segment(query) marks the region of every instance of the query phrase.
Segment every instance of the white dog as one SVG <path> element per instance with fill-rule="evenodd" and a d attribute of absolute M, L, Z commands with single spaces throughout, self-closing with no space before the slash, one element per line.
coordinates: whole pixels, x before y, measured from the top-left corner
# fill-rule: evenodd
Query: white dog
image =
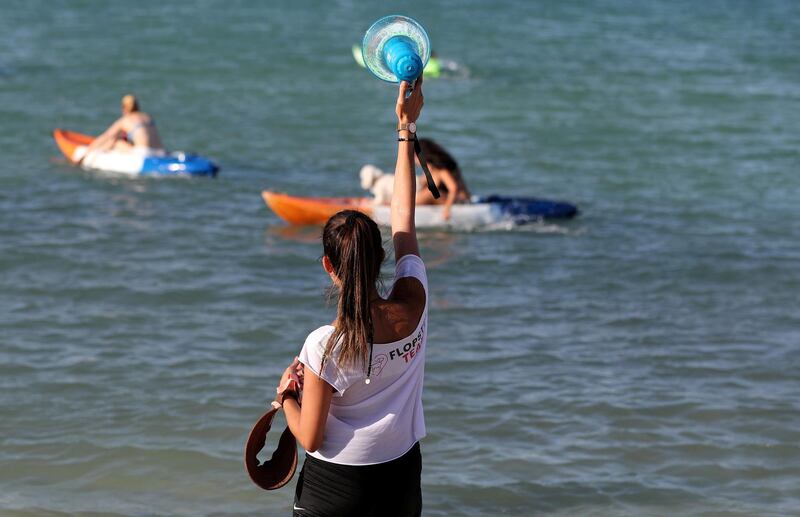
<path fill-rule="evenodd" d="M 391 201 L 393 191 L 394 175 L 386 173 L 374 165 L 367 164 L 362 167 L 359 174 L 362 188 L 372 192 L 376 204 L 381 204 L 388 205 Z"/>

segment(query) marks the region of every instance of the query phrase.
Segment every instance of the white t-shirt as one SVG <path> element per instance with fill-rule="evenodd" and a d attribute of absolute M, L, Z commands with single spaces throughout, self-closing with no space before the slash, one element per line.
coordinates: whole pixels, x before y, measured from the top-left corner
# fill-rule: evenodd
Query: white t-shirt
<path fill-rule="evenodd" d="M 335 388 L 326 424 L 322 446 L 310 455 L 321 460 L 347 465 L 363 465 L 387 462 L 400 457 L 426 434 L 422 404 L 422 394 L 427 334 L 428 290 L 426 270 L 423 261 L 416 255 L 405 255 L 396 264 L 394 281 L 406 277 L 414 277 L 423 284 L 426 298 L 425 307 L 414 332 L 406 338 L 395 342 L 373 345 L 372 368 L 369 385 L 365 383 L 367 369 L 358 364 L 352 367 L 341 367 L 337 361 L 339 348 L 335 348 L 325 362 L 324 371 L 320 373 L 320 363 L 328 340 L 334 331 L 334 326 L 326 325 L 309 334 L 299 355 L 300 362 Z"/>

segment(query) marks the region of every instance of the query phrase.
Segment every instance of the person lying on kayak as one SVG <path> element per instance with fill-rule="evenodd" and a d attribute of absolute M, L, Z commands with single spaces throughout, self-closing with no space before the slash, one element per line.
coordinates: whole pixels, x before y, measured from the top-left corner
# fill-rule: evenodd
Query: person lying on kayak
<path fill-rule="evenodd" d="M 128 94 L 123 97 L 121 103 L 122 116 L 88 146 L 86 153 L 103 150 L 112 150 L 127 152 L 135 152 L 147 155 L 161 155 L 165 153 L 154 119 L 146 113 L 140 110 L 138 100 L 134 95 Z"/>
<path fill-rule="evenodd" d="M 470 203 L 470 195 L 462 176 L 457 162 L 442 146 L 430 139 L 420 137 L 419 142 L 433 179 L 442 195 L 439 199 L 434 198 L 432 193 L 427 189 L 425 176 L 418 176 L 417 183 L 416 205 L 444 204 L 442 215 L 445 220 L 449 220 L 452 204 L 457 203 Z M 419 159 L 415 158 L 417 165 L 419 165 Z"/>
<path fill-rule="evenodd" d="M 417 176 L 417 184 L 416 205 L 444 204 L 442 214 L 445 220 L 449 219 L 452 205 L 456 203 L 469 203 L 471 197 L 461 174 L 459 166 L 453 157 L 441 146 L 431 139 L 421 138 L 419 142 L 432 176 L 443 197 L 436 200 L 427 188 L 426 180 L 423 175 Z M 362 188 L 369 190 L 373 193 L 375 204 L 389 204 L 391 199 L 394 180 L 393 175 L 385 173 L 376 166 L 370 164 L 363 166 L 359 174 Z M 415 158 L 418 167 L 419 159 Z"/>

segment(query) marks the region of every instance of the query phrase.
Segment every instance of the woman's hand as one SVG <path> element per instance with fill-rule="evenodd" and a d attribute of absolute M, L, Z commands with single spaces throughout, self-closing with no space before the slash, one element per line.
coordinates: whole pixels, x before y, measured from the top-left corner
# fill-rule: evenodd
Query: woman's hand
<path fill-rule="evenodd" d="M 291 392 L 298 396 L 300 391 L 303 389 L 303 383 L 304 365 L 299 362 L 299 358 L 295 357 L 293 361 L 286 369 L 282 375 L 276 390 L 276 401 L 281 404 L 283 403 L 284 394 Z"/>
<path fill-rule="evenodd" d="M 414 122 L 418 119 L 424 103 L 424 98 L 422 92 L 422 75 L 416 80 L 413 89 L 410 83 L 403 81 L 400 84 L 398 97 L 396 105 L 396 114 L 400 123 L 403 124 Z M 408 91 L 412 92 L 407 96 Z"/>

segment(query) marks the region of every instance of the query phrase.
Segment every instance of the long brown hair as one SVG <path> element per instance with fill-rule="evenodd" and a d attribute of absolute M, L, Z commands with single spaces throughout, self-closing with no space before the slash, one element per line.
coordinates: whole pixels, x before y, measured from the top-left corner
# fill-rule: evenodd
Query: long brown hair
<path fill-rule="evenodd" d="M 459 165 L 452 155 L 448 152 L 439 144 L 432 139 L 424 138 L 420 138 L 419 142 L 425 156 L 427 162 L 437 168 L 445 169 L 451 172 L 454 176 L 459 177 L 461 176 Z"/>
<path fill-rule="evenodd" d="M 338 294 L 337 315 L 334 325 L 335 329 L 326 346 L 323 361 L 329 356 L 337 342 L 341 342 L 337 361 L 342 365 L 356 365 L 360 359 L 367 366 L 373 335 L 373 325 L 370 306 L 370 295 L 379 278 L 381 265 L 385 257 L 380 231 L 376 223 L 363 213 L 352 210 L 344 210 L 332 216 L 325 225 L 322 236 L 324 253 L 330 261 L 340 285 Z"/>
<path fill-rule="evenodd" d="M 458 182 L 460 188 L 466 196 L 470 195 L 468 188 L 467 188 L 459 166 L 454 157 L 439 144 L 432 139 L 420 138 L 419 142 L 426 160 L 428 164 L 437 168 L 448 170 Z"/>

